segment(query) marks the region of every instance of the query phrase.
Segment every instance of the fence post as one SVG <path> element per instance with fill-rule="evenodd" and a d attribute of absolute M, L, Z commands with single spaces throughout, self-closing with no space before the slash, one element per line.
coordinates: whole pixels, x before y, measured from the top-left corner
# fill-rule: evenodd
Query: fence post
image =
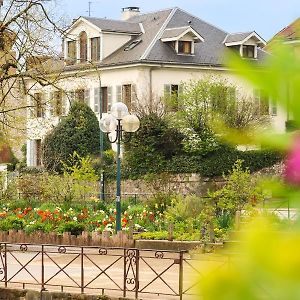
<path fill-rule="evenodd" d="M 135 299 L 138 299 L 139 285 L 139 262 L 140 256 L 139 249 L 136 249 L 136 276 L 135 281 L 136 279 L 135 286 Z"/>
<path fill-rule="evenodd" d="M 125 277 L 127 277 L 126 270 L 126 258 L 127 260 L 126 254 L 126 250 L 124 247 L 124 265 L 123 269 L 124 267 L 123 272 L 124 270 L 123 275 L 123 298 L 127 297 L 126 296 L 126 282 L 127 278 Z"/>
<path fill-rule="evenodd" d="M 239 230 L 240 228 L 240 223 L 241 213 L 238 209 L 238 211 L 236 211 L 235 216 L 235 226 L 236 230 Z"/>
<path fill-rule="evenodd" d="M 5 242 L 4 247 L 4 273 L 5 287 L 7 287 L 7 270 L 8 272 L 7 267 L 7 245 Z"/>
<path fill-rule="evenodd" d="M 41 282 L 42 280 L 41 285 L 42 283 L 41 290 L 43 291 L 45 290 L 44 281 L 45 281 L 44 276 L 44 245 L 42 245 L 42 249 L 41 253 L 42 257 L 42 263 L 41 278 Z"/>
<path fill-rule="evenodd" d="M 180 298 L 178 299 L 182 300 L 183 298 L 183 257 L 184 251 L 180 251 L 179 268 L 179 296 Z"/>
<path fill-rule="evenodd" d="M 84 291 L 84 251 L 82 246 L 81 248 L 81 292 L 83 295 Z"/>
<path fill-rule="evenodd" d="M 173 241 L 174 237 L 174 225 L 173 223 L 169 223 L 168 230 L 168 241 Z"/>

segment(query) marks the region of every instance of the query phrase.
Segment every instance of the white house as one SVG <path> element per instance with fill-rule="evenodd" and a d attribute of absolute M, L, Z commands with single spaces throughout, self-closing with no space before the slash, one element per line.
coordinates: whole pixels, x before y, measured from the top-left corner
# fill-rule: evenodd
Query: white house
<path fill-rule="evenodd" d="M 100 113 L 99 100 L 100 88 L 102 93 L 102 113 L 109 112 L 112 102 L 123 101 L 130 109 L 137 100 L 142 105 L 165 94 L 178 93 L 181 83 L 193 79 L 200 79 L 210 75 L 220 77 L 235 85 L 246 94 L 253 95 L 253 88 L 236 78 L 224 65 L 224 50 L 228 48 L 238 52 L 244 58 L 258 61 L 263 60 L 267 54 L 262 49 L 266 42 L 254 31 L 243 33 L 230 34 L 178 8 L 167 9 L 140 15 L 139 7 L 125 7 L 122 12 L 122 20 L 115 20 L 86 17 L 81 17 L 74 21 L 63 40 L 64 58 L 64 64 L 63 74 L 70 76 L 59 81 L 55 89 L 51 87 L 44 88 L 33 82 L 27 83 L 34 92 L 36 107 L 28 113 L 27 132 L 27 166 L 41 166 L 41 144 L 44 137 L 49 130 L 59 122 L 61 116 L 67 113 L 70 103 L 75 100 L 84 101 L 89 104 L 99 118 Z M 266 113 L 273 115 L 274 123 L 278 130 L 284 131 L 284 115 L 273 106 L 269 104 Z M 48 105 L 43 105 L 45 99 L 51 99 Z"/>

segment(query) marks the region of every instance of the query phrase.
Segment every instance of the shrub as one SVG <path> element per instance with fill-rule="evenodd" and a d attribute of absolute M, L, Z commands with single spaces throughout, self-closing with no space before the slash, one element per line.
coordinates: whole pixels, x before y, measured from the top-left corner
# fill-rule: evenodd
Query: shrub
<path fill-rule="evenodd" d="M 83 232 L 85 228 L 84 224 L 73 221 L 69 221 L 71 222 L 66 222 L 60 225 L 57 229 L 57 231 L 58 233 L 69 232 L 73 235 L 79 235 Z"/>
<path fill-rule="evenodd" d="M 147 173 L 160 173 L 160 171 L 166 168 L 166 162 L 182 151 L 182 145 L 181 143 L 183 136 L 178 130 L 170 127 L 166 119 L 153 113 L 142 118 L 140 129 L 132 137 L 131 141 L 125 145 L 125 153 L 124 174 L 129 177 L 131 173 L 138 176 Z"/>
<path fill-rule="evenodd" d="M 18 230 L 22 230 L 24 227 L 24 221 L 15 216 L 10 216 L 1 221 L 0 224 L 0 230 L 5 231 L 7 231 L 11 229 Z"/>

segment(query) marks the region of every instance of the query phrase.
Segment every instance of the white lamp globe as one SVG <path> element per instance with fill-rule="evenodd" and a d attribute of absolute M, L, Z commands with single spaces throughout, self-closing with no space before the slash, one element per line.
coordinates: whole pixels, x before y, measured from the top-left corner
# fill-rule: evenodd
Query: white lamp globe
<path fill-rule="evenodd" d="M 105 133 L 109 133 L 115 131 L 117 126 L 117 120 L 111 115 L 105 115 L 105 116 L 101 118 L 99 123 L 100 127 L 100 130 Z"/>
<path fill-rule="evenodd" d="M 120 102 L 116 102 L 118 103 L 114 103 L 111 108 L 111 113 L 117 120 L 121 120 L 126 116 L 129 114 L 127 106 L 124 103 Z"/>
<path fill-rule="evenodd" d="M 135 115 L 128 115 L 124 117 L 122 121 L 122 124 L 124 131 L 132 133 L 137 131 L 138 130 L 140 126 L 140 122 L 139 118 Z"/>

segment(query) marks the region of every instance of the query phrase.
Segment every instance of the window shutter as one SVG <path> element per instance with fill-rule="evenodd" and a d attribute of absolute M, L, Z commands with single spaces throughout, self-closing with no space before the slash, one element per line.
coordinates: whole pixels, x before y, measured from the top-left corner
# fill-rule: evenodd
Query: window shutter
<path fill-rule="evenodd" d="M 99 102 L 100 98 L 99 91 L 100 90 L 98 86 L 97 88 L 94 88 L 94 111 L 95 113 L 99 113 L 99 104 L 100 100 Z"/>
<path fill-rule="evenodd" d="M 90 106 L 90 90 L 89 89 L 85 89 L 84 92 L 84 101 L 86 105 Z"/>
<path fill-rule="evenodd" d="M 122 102 L 122 86 L 118 85 L 120 86 L 116 86 L 116 102 Z"/>
<path fill-rule="evenodd" d="M 54 94 L 55 93 L 51 92 L 49 94 L 49 106 L 50 116 L 54 116 L 54 104 L 55 106 L 54 99 Z"/>
<path fill-rule="evenodd" d="M 111 109 L 112 101 L 112 87 L 110 86 L 108 87 L 107 88 L 107 95 L 108 109 L 108 113 Z"/>
<path fill-rule="evenodd" d="M 35 109 L 33 96 L 30 95 L 29 100 L 29 105 L 30 107 L 28 109 L 28 114 L 30 118 L 34 118 L 34 113 Z"/>
<path fill-rule="evenodd" d="M 164 87 L 164 96 L 166 97 L 171 95 L 171 85 L 169 84 L 165 84 Z"/>
<path fill-rule="evenodd" d="M 132 103 L 135 103 L 136 99 L 137 99 L 136 86 L 137 85 L 133 84 L 131 86 L 131 93 Z"/>
<path fill-rule="evenodd" d="M 62 91 L 62 116 L 66 116 L 67 114 L 67 97 L 66 93 Z"/>
<path fill-rule="evenodd" d="M 271 101 L 271 115 L 273 116 L 277 116 L 277 103 L 275 101 Z"/>

